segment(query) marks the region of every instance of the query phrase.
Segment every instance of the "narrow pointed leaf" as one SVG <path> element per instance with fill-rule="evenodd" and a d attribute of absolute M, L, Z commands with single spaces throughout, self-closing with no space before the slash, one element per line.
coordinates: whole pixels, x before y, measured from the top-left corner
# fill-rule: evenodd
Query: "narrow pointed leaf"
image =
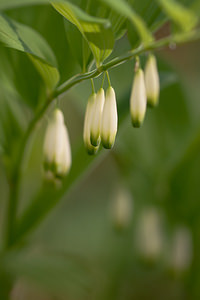
<path fill-rule="evenodd" d="M 125 17 L 131 21 L 139 35 L 143 43 L 146 44 L 150 43 L 153 39 L 153 38 L 144 21 L 133 9 L 128 3 L 122 0 L 99 0 L 109 6 L 112 9 L 124 17 Z"/>
<path fill-rule="evenodd" d="M 77 27 L 85 39 L 88 43 L 95 58 L 97 65 L 99 65 L 111 54 L 114 44 L 114 36 L 112 31 L 110 27 L 110 24 L 108 20 L 94 17 L 89 15 L 82 10 L 78 7 L 67 1 L 61 1 L 58 3 L 52 2 L 53 7 L 63 16 L 69 21 Z"/>
<path fill-rule="evenodd" d="M 197 25 L 198 19 L 194 12 L 188 8 L 184 7 L 183 5 L 178 2 L 174 0 L 157 0 L 169 18 L 183 31 L 189 31 L 195 27 Z"/>

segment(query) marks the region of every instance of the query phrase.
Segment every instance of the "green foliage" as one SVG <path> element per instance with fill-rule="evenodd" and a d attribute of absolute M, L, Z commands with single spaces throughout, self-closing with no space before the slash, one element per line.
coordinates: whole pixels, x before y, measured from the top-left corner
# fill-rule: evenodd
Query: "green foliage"
<path fill-rule="evenodd" d="M 130 5 L 122 0 L 102 0 L 104 3 L 121 15 L 122 15 L 131 21 L 135 27 L 140 37 L 142 42 L 145 44 L 147 44 L 153 41 L 153 38 L 151 34 L 148 30 L 142 18 L 138 15 L 135 12 Z"/>
<path fill-rule="evenodd" d="M 166 13 L 173 21 L 181 30 L 185 31 L 189 31 L 195 27 L 196 27 L 197 23 L 198 23 L 198 19 L 194 12 L 183 6 L 177 2 L 173 0 L 163 1 L 165 0 L 158 0 L 158 1 Z"/>
<path fill-rule="evenodd" d="M 150 0 L 97 0 L 56 1 L 40 0 L 0 0 L 0 164 L 0 176 L 6 184 L 0 182 L 0 187 L 3 192 L 0 201 L 0 210 L 4 216 L 4 226 L 5 232 L 2 236 L 0 259 L 0 298 L 7 300 L 17 280 L 22 278 L 41 287 L 49 293 L 61 299 L 63 295 L 71 299 L 144 299 L 149 298 L 160 299 L 158 286 L 162 287 L 162 295 L 169 299 L 181 282 L 187 284 L 193 299 L 197 299 L 199 271 L 196 266 L 200 264 L 199 258 L 195 257 L 188 278 L 171 278 L 163 262 L 152 272 L 156 279 L 155 292 L 140 287 L 150 282 L 148 267 L 137 258 L 137 246 L 133 242 L 133 232 L 137 226 L 134 220 L 128 230 L 117 233 L 111 230 L 109 217 L 105 218 L 107 205 L 115 186 L 125 184 L 133 196 L 136 219 L 140 217 L 140 210 L 149 203 L 163 210 L 169 231 L 178 223 L 184 223 L 189 227 L 195 237 L 199 235 L 199 154 L 200 146 L 198 94 L 199 96 L 198 69 L 194 75 L 192 68 L 199 68 L 198 54 L 191 48 L 185 48 L 188 54 L 180 58 L 183 53 L 174 51 L 170 57 L 169 50 L 179 45 L 200 40 L 199 21 L 199 13 L 200 1 Z M 119 132 L 115 146 L 111 152 L 101 149 L 97 155 L 92 157 L 88 156 L 84 148 L 82 138 L 83 119 L 87 99 L 91 92 L 89 80 L 95 78 L 96 91 L 102 84 L 102 75 L 109 69 L 112 85 L 116 91 L 119 119 Z M 43 128 L 46 123 L 47 110 L 54 107 L 54 102 L 62 106 L 65 113 L 65 121 L 68 128 L 72 146 L 72 169 L 60 186 L 43 180 L 41 168 L 43 135 Z M 130 60 L 140 56 L 142 69 L 146 60 L 145 53 L 159 51 L 164 48 L 168 51 L 160 52 L 158 60 L 161 88 L 160 107 L 148 112 L 144 125 L 140 130 L 133 130 L 130 123 L 129 100 L 134 70 L 134 65 Z M 199 254 L 200 246 L 198 238 L 194 241 L 195 252 Z M 51 211 L 55 211 L 47 222 L 40 226 Z M 67 206 L 66 201 L 68 197 L 73 200 Z M 168 291 L 168 283 L 173 285 Z M 4 197 L 7 206 L 3 206 Z M 43 123 L 40 131 L 39 123 Z M 107 87 L 106 79 L 103 86 Z"/>
<path fill-rule="evenodd" d="M 48 88 L 53 89 L 51 88 L 55 87 L 59 79 L 59 75 L 58 71 L 56 67 L 56 63 L 55 58 L 51 50 L 48 45 L 42 37 L 30 28 L 24 25 L 17 23 L 1 13 L 0 18 L 0 39 L 3 44 L 8 47 L 27 53 L 34 64 L 43 78 Z"/>
<path fill-rule="evenodd" d="M 111 53 L 114 43 L 114 39 L 113 34 L 108 21 L 106 20 L 90 16 L 80 9 L 74 5 L 66 1 L 56 3 L 52 3 L 53 7 L 68 20 L 76 26 L 89 44 L 90 47 L 95 59 L 98 67 Z"/>

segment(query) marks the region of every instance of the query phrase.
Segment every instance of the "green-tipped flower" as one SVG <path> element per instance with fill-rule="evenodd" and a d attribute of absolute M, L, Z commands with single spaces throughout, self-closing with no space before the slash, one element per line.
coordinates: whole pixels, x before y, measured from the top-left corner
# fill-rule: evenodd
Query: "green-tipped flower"
<path fill-rule="evenodd" d="M 118 120 L 117 109 L 116 98 L 114 90 L 111 86 L 106 90 L 106 95 L 105 102 L 102 115 L 101 130 L 101 138 L 102 144 L 104 148 L 108 149 L 112 148 L 114 144 L 117 131 Z"/>
<path fill-rule="evenodd" d="M 92 120 L 94 112 L 95 103 L 96 97 L 96 93 L 94 93 L 89 97 L 88 101 L 85 114 L 84 127 L 83 134 L 83 138 L 85 146 L 87 150 L 88 154 L 92 155 L 96 153 L 98 150 L 99 146 L 96 146 L 96 147 L 91 144 L 91 128 Z"/>
<path fill-rule="evenodd" d="M 100 132 L 102 115 L 105 99 L 104 91 L 103 88 L 100 88 L 100 89 L 97 93 L 94 106 L 93 114 L 91 124 L 91 135 L 90 140 L 91 138 L 91 144 L 94 146 L 98 146 L 100 142 Z"/>
<path fill-rule="evenodd" d="M 51 119 L 46 131 L 44 142 L 44 167 L 46 172 L 52 174 L 54 178 L 61 178 L 69 172 L 71 165 L 71 151 L 69 138 L 67 129 L 65 125 L 62 111 L 56 108 L 53 113 L 52 119 Z"/>
<path fill-rule="evenodd" d="M 142 124 L 143 123 L 146 111 L 146 105 L 147 103 L 145 85 L 144 78 L 144 74 L 142 69 L 140 68 L 136 71 L 133 83 L 130 101 L 130 108 L 132 123 L 134 127 L 140 127 Z"/>
<path fill-rule="evenodd" d="M 150 54 L 148 58 L 145 69 L 145 84 L 146 88 L 147 100 L 149 106 L 153 107 L 157 105 L 159 100 L 160 87 L 159 76 L 158 72 L 156 59 L 154 55 Z"/>

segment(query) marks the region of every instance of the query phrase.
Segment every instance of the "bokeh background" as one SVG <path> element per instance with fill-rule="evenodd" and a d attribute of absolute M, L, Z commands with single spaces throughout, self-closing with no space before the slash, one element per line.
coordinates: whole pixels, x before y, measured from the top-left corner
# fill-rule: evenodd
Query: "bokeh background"
<path fill-rule="evenodd" d="M 8 271 L 13 274 L 16 280 L 11 296 L 13 300 L 37 299 L 100 300 L 166 299 L 170 300 L 199 299 L 200 295 L 200 100 L 200 43 L 196 42 L 177 47 L 176 45 L 155 52 L 158 62 L 161 85 L 160 103 L 156 109 L 148 109 L 146 119 L 141 129 L 132 129 L 129 112 L 129 100 L 134 70 L 134 61 L 129 61 L 111 70 L 110 74 L 112 85 L 116 91 L 119 117 L 119 128 L 114 148 L 110 151 L 101 149 L 96 158 L 89 158 L 84 150 L 79 153 L 79 163 L 76 162 L 78 149 L 83 147 L 82 135 L 85 107 L 91 91 L 90 81 L 77 85 L 59 99 L 60 106 L 63 110 L 70 136 L 74 163 L 81 166 L 82 162 L 88 161 L 87 166 L 76 170 L 78 174 L 72 178 L 68 187 L 62 198 L 39 225 L 24 237 L 22 247 L 11 254 L 7 263 Z M 28 58 L 24 55 L 0 45 L 0 114 L 1 118 L 0 137 L 6 147 L 7 155 L 14 153 L 20 135 L 37 106 L 43 83 Z M 9 10 L 8 15 L 23 23 L 30 25 L 44 36 L 56 54 L 61 75 L 61 82 L 80 71 L 65 34 L 62 18 L 50 6 L 38 6 Z M 44 134 L 49 114 L 54 107 L 53 105 L 36 130 L 29 146 L 25 160 L 18 216 L 27 207 L 41 185 L 42 179 L 42 149 Z M 3 164 L 9 166 L 4 154 L 0 167 L 0 213 L 1 245 L 3 241 L 3 233 L 8 192 L 8 185 Z M 116 45 L 113 57 L 131 48 L 126 34 Z M 102 78 L 96 78 L 95 83 L 96 89 L 100 87 Z M 159 31 L 159 36 L 165 35 L 167 25 Z M 146 55 L 141 56 L 143 67 Z M 49 199 L 40 199 L 46 203 Z"/>

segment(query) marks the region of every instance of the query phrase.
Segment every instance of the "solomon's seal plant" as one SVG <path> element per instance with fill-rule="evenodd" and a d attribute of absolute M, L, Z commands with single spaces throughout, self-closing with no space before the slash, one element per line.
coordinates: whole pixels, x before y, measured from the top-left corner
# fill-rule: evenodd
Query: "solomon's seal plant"
<path fill-rule="evenodd" d="M 159 91 L 176 81 L 174 76 L 168 76 L 173 72 L 169 68 L 164 72 L 156 66 L 163 66 L 158 51 L 164 50 L 170 51 L 183 44 L 200 40 L 199 15 L 200 0 L 154 0 L 150 1 L 132 0 L 70 0 L 0 0 L 0 157 L 0 162 L 6 190 L 0 197 L 7 206 L 0 209 L 4 217 L 3 238 L 0 244 L 0 300 L 10 300 L 16 278 L 26 275 L 36 281 L 43 276 L 34 271 L 35 262 L 28 269 L 23 259 L 29 251 L 30 232 L 35 230 L 45 218 L 83 175 L 107 155 L 111 155 L 126 178 L 135 172 L 123 170 L 131 164 L 140 165 L 141 174 L 148 159 L 154 167 L 154 160 L 149 156 L 153 151 L 149 151 L 144 160 L 135 158 L 132 152 L 123 140 L 131 119 L 134 127 L 140 127 L 143 123 L 148 105 L 155 107 L 162 98 Z M 149 169 L 145 176 L 145 186 L 157 185 L 150 196 L 161 197 L 160 186 L 166 186 L 164 201 L 171 196 L 168 186 L 172 183 L 177 170 L 173 165 L 174 160 L 179 167 L 182 161 L 186 161 L 190 153 L 196 152 L 200 134 L 191 142 L 184 143 L 189 147 L 184 151 L 180 150 L 175 158 L 169 159 L 169 166 L 163 168 L 163 173 L 158 167 L 153 173 L 153 179 L 146 184 L 149 179 Z M 149 224 L 142 225 L 145 238 L 141 243 L 146 247 L 149 256 L 156 256 L 160 249 L 160 242 L 153 222 L 150 216 L 150 229 L 153 233 L 154 241 L 149 236 Z M 66 281 L 63 275 L 59 278 L 50 272 L 51 258 L 45 266 L 44 286 L 51 275 L 53 279 L 48 285 L 53 287 L 56 280 L 59 287 L 60 281 L 65 288 Z M 123 207 L 120 200 L 120 223 L 128 214 L 128 205 Z M 29 166 L 37 175 L 28 182 L 27 170 Z M 66 262 L 65 256 L 59 262 L 61 275 Z M 140 130 L 132 131 L 133 136 L 142 134 L 145 126 Z M 160 112 L 160 108 L 150 112 L 152 117 Z M 85 82 L 92 80 L 92 92 Z M 117 155 L 117 148 L 123 149 L 124 155 Z M 183 100 L 185 106 L 177 104 L 185 112 L 187 106 Z M 172 190 L 183 184 L 179 182 L 174 184 Z M 188 125 L 185 114 L 181 123 Z M 54 183 L 58 179 L 60 183 L 59 190 Z M 164 135 L 169 137 L 169 125 Z M 75 97 L 69 92 L 74 87 Z M 34 154 L 38 151 L 39 159 L 35 159 Z M 107 74 L 108 86 L 103 80 Z M 55 110 L 55 104 L 58 100 L 60 105 Z M 76 124 L 76 129 L 72 130 L 71 124 Z M 154 132 L 157 138 L 163 135 Z M 108 152 L 102 148 L 113 149 Z M 169 183 L 163 184 L 167 177 Z M 45 134 L 42 130 L 44 125 L 46 129 Z M 67 298 L 76 299 L 67 294 Z M 167 111 L 174 111 L 174 106 Z M 175 124 L 177 131 L 180 124 Z M 132 136 L 126 140 L 128 144 Z M 109 79 L 108 70 L 113 84 Z M 113 147 L 115 143 L 120 147 Z M 103 295 L 103 299 L 110 297 Z M 78 117 L 73 114 L 75 110 Z M 42 171 L 42 158 L 44 166 Z M 69 135 L 65 122 L 69 129 Z M 146 234 L 148 239 L 146 246 Z"/>

